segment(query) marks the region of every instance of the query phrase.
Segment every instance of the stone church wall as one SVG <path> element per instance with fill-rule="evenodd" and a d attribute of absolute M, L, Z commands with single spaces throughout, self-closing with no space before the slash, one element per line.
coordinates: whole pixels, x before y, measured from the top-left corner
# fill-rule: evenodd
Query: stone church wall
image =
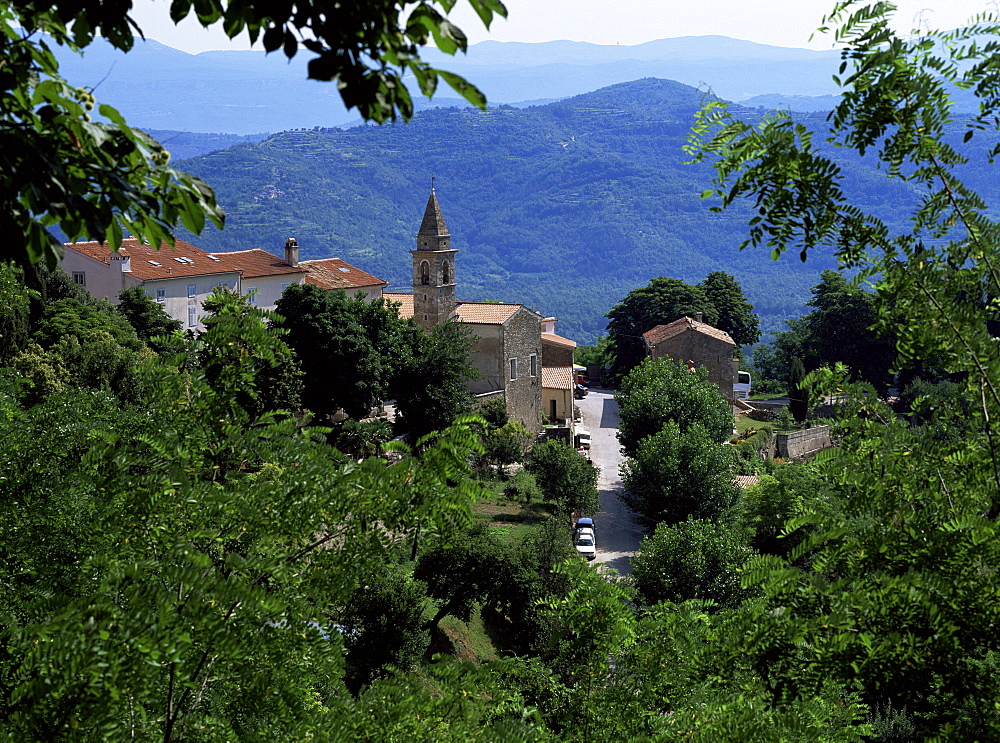
<path fill-rule="evenodd" d="M 542 359 L 541 336 L 541 317 L 535 313 L 522 307 L 506 323 L 503 338 L 503 348 L 504 371 L 508 376 L 507 383 L 507 404 L 509 416 L 523 424 L 530 431 L 537 432 L 541 430 L 541 375 Z M 509 362 L 511 358 L 517 359 L 517 379 L 509 380 Z M 531 355 L 535 357 L 535 374 L 531 374 Z"/>

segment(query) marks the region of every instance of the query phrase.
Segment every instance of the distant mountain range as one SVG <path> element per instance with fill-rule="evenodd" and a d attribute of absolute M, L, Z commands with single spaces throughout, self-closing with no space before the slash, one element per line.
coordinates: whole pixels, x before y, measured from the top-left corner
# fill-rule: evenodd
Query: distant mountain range
<path fill-rule="evenodd" d="M 677 80 L 736 102 L 761 95 L 779 96 L 768 105 L 781 105 L 795 95 L 801 110 L 817 110 L 810 98 L 835 93 L 831 77 L 837 71 L 838 53 L 774 47 L 717 36 L 670 38 L 634 46 L 604 45 L 565 41 L 530 43 L 485 41 L 471 46 L 467 55 L 447 56 L 430 48 L 425 57 L 433 64 L 466 76 L 484 91 L 492 104 L 526 105 L 560 99 L 614 84 L 649 77 Z M 246 135 L 304 128 L 341 126 L 359 122 L 356 113 L 345 110 L 333 85 L 306 80 L 307 50 L 289 61 L 279 53 L 268 55 L 261 51 L 217 51 L 191 55 L 149 39 L 125 55 L 100 40 L 90 46 L 82 57 L 56 47 L 64 76 L 76 85 L 93 87 L 99 100 L 117 107 L 133 125 L 149 129 Z M 465 104 L 443 84 L 440 96 L 430 101 L 415 93 L 414 100 L 420 108 Z"/>
<path fill-rule="evenodd" d="M 457 272 L 461 299 L 519 301 L 560 318 L 561 333 L 583 342 L 592 342 L 605 327 L 604 313 L 630 291 L 660 274 L 696 282 L 715 269 L 735 274 L 769 329 L 782 329 L 784 319 L 799 316 L 821 269 L 835 265 L 829 257 L 814 254 L 806 265 L 789 255 L 774 263 L 762 252 L 737 250 L 746 233 L 746 208 L 715 215 L 698 196 L 709 186 L 709 168 L 684 164 L 683 145 L 704 93 L 671 80 L 647 79 L 612 86 L 551 104 L 524 109 L 502 106 L 485 111 L 457 108 L 422 111 L 407 125 L 288 132 L 183 162 L 180 166 L 212 183 L 228 215 L 225 231 L 208 231 L 192 241 L 210 251 L 258 248 L 279 252 L 287 237 L 296 237 L 306 258 L 338 256 L 403 288 L 411 278 L 410 255 L 432 175 L 458 255 Z M 884 210 L 890 219 L 903 220 L 892 208 L 910 194 L 907 184 L 887 183 L 868 166 L 831 149 L 829 153 L 841 160 L 850 190 L 861 206 Z M 744 116 L 760 116 L 760 111 L 742 109 Z"/>

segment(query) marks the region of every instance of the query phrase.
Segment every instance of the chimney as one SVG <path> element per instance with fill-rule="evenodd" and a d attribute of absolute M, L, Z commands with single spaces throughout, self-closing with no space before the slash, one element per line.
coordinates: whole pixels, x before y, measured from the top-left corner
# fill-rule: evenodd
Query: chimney
<path fill-rule="evenodd" d="M 298 267 L 299 263 L 299 247 L 296 238 L 287 238 L 285 245 L 285 259 L 287 263 L 294 267 Z"/>
<path fill-rule="evenodd" d="M 702 312 L 698 312 L 696 313 L 695 314 L 695 321 L 701 323 L 703 320 L 703 314 Z"/>

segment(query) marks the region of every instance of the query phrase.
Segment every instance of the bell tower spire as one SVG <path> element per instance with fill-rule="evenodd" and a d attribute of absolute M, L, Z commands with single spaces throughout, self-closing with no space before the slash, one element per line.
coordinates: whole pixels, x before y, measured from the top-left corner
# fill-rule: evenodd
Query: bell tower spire
<path fill-rule="evenodd" d="M 445 223 L 433 184 L 434 179 L 416 239 L 416 249 L 411 251 L 413 266 L 414 317 L 418 325 L 427 330 L 449 319 L 455 311 L 455 255 L 458 251 L 450 247 L 450 234 Z"/>

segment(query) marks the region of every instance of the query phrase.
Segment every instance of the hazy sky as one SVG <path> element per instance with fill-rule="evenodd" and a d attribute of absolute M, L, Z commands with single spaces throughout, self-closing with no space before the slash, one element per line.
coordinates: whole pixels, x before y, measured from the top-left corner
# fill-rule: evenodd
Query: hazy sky
<path fill-rule="evenodd" d="M 611 0 L 505 0 L 509 13 L 508 20 L 497 20 L 490 31 L 486 31 L 471 10 L 457 8 L 451 19 L 475 42 L 486 40 L 537 42 L 562 39 L 607 44 L 632 45 L 663 38 L 715 34 L 780 46 L 830 49 L 833 39 L 824 36 L 810 37 L 832 5 L 831 0 Z M 169 20 L 169 0 L 135 0 L 134 15 L 147 37 L 192 53 L 216 49 L 250 48 L 244 38 L 230 42 L 218 28 L 204 30 L 194 21 L 175 27 Z M 896 26 L 904 30 L 915 27 L 951 28 L 961 25 L 974 14 L 997 9 L 996 0 L 900 0 Z"/>

